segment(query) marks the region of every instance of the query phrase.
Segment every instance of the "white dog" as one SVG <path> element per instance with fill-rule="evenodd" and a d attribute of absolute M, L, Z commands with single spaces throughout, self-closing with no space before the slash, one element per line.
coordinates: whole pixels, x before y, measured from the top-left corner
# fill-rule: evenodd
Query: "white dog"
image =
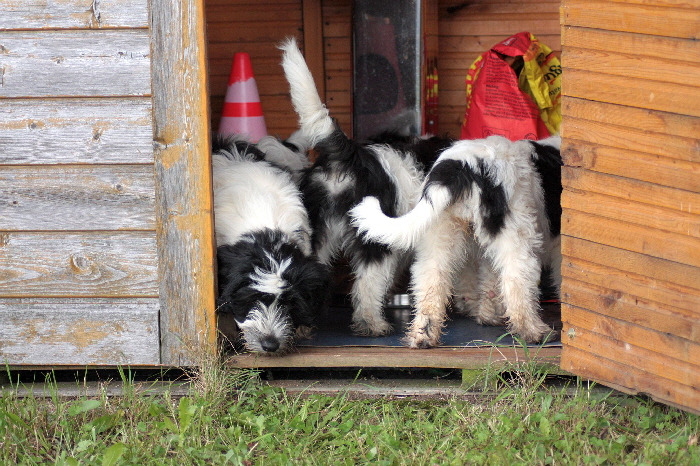
<path fill-rule="evenodd" d="M 219 290 L 217 309 L 219 313 L 232 315 L 242 334 L 243 344 L 251 351 L 273 354 L 281 354 L 289 350 L 297 333 L 308 333 L 323 305 L 328 282 L 328 270 L 311 257 L 311 232 L 307 213 L 302 203 L 301 195 L 288 168 L 305 163 L 299 156 L 275 138 L 264 138 L 257 146 L 241 140 L 216 138 L 214 142 L 212 159 Z M 297 148 L 306 152 L 303 142 Z"/>
<path fill-rule="evenodd" d="M 342 254 L 346 256 L 352 269 L 354 277 L 351 294 L 353 308 L 352 327 L 357 334 L 376 336 L 389 333 L 392 329 L 383 314 L 383 308 L 397 271 L 405 255 L 377 242 L 362 242 L 349 222 L 348 211 L 366 196 L 375 196 L 384 211 L 390 215 L 401 215 L 409 211 L 418 199 L 424 174 L 423 167 L 428 166 L 437 158 L 437 151 L 452 142 L 436 138 L 418 139 L 387 132 L 381 134 L 381 144 L 376 138 L 373 142 L 360 143 L 348 138 L 337 125 L 320 99 L 310 71 L 294 39 L 289 39 L 280 46 L 283 51 L 283 67 L 290 86 L 292 103 L 299 117 L 300 130 L 303 135 L 318 152 L 318 158 L 302 178 L 301 188 L 313 230 L 312 249 L 322 263 L 330 265 Z"/>
<path fill-rule="evenodd" d="M 498 135 L 486 139 L 458 141 L 440 155 L 424 182 L 421 199 L 410 212 L 397 218 L 387 213 L 375 198 L 369 197 L 351 211 L 353 223 L 368 241 L 378 242 L 396 249 L 415 249 L 415 259 L 411 269 L 411 287 L 415 304 L 415 315 L 405 339 L 407 346 L 424 348 L 438 345 L 446 316 L 446 309 L 455 285 L 478 284 L 477 302 L 468 302 L 462 308 L 474 316 L 478 322 L 486 324 L 506 323 L 510 332 L 519 334 L 526 342 L 539 342 L 553 335 L 552 330 L 541 320 L 538 296 L 538 285 L 543 267 L 548 268 L 558 289 L 560 278 L 560 245 L 559 241 L 561 181 L 560 137 L 553 137 L 540 142 L 524 141 L 512 142 Z"/>

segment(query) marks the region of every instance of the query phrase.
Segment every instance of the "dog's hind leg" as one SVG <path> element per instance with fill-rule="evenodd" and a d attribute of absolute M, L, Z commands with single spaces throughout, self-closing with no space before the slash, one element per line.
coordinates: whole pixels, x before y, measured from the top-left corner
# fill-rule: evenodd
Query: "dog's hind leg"
<path fill-rule="evenodd" d="M 353 306 L 352 327 L 353 332 L 359 335 L 372 336 L 378 336 L 391 333 L 393 329 L 390 323 L 386 321 L 383 311 L 383 307 L 390 288 L 393 284 L 395 275 L 399 262 L 399 256 L 394 253 L 388 253 L 381 259 L 370 261 L 358 261 L 352 264 L 355 276 L 351 292 Z"/>
<path fill-rule="evenodd" d="M 461 267 L 465 257 L 466 234 L 470 230 L 468 225 L 460 221 L 454 221 L 447 214 L 435 222 L 418 243 L 415 252 L 416 256 L 411 269 L 411 287 L 415 302 L 415 312 L 413 320 L 404 339 L 404 343 L 411 348 L 426 348 L 439 345 L 446 315 L 446 308 L 451 297 L 454 277 Z"/>
<path fill-rule="evenodd" d="M 509 331 L 517 334 L 528 343 L 538 343 L 553 330 L 543 322 L 540 315 L 538 282 L 540 277 L 541 265 L 536 251 L 538 238 L 533 238 L 522 230 L 517 230 L 511 225 L 508 232 L 509 227 L 502 231 L 486 245 L 487 253 L 491 258 L 500 277 L 500 287 L 505 307 L 505 314 Z"/>

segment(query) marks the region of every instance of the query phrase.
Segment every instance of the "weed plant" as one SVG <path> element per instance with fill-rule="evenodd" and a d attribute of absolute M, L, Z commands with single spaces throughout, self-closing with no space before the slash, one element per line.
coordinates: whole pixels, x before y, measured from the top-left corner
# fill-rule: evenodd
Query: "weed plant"
<path fill-rule="evenodd" d="M 106 466 L 129 465 L 390 465 L 700 465 L 700 417 L 641 398 L 619 395 L 593 396 L 589 386 L 574 380 L 568 387 L 544 385 L 545 374 L 531 367 L 484 371 L 487 385 L 498 388 L 476 399 L 457 396 L 427 399 L 386 397 L 357 399 L 348 392 L 335 395 L 292 395 L 263 383 L 254 372 L 232 370 L 212 362 L 194 373 L 188 394 L 176 397 L 170 390 L 155 392 L 134 381 L 130 371 L 121 371 L 122 395 L 108 397 L 106 389 L 98 396 L 67 399 L 60 397 L 54 383 L 50 396 L 19 396 L 17 384 L 0 394 L 0 465 L 93 465 Z"/>

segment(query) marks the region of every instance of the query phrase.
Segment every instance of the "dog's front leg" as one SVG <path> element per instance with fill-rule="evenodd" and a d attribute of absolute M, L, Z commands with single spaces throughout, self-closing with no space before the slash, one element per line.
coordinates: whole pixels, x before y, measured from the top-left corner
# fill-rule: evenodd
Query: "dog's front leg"
<path fill-rule="evenodd" d="M 411 268 L 411 287 L 415 300 L 415 312 L 413 320 L 404 339 L 404 343 L 411 348 L 426 348 L 439 345 L 446 315 L 446 309 L 451 296 L 454 277 L 465 259 L 466 225 L 460 221 L 455 221 L 446 214 L 439 219 L 417 244 L 415 260 Z"/>
<path fill-rule="evenodd" d="M 393 329 L 390 323 L 384 317 L 383 309 L 388 292 L 393 283 L 399 259 L 397 253 L 387 253 L 383 258 L 372 261 L 352 264 L 355 276 L 351 292 L 353 305 L 352 328 L 353 332 L 359 335 L 370 336 L 378 336 L 391 333 Z"/>

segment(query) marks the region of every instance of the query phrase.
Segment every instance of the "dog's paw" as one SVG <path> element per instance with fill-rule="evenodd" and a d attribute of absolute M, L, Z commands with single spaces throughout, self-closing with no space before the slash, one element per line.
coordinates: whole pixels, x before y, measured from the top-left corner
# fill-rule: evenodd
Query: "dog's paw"
<path fill-rule="evenodd" d="M 440 342 L 439 337 L 430 337 L 423 331 L 412 331 L 414 330 L 408 332 L 402 340 L 402 343 L 406 346 L 410 348 L 417 349 L 427 349 L 432 347 L 439 346 Z"/>
<path fill-rule="evenodd" d="M 453 308 L 458 314 L 468 316 L 473 316 L 476 314 L 478 307 L 478 300 L 475 294 L 465 294 L 463 295 L 455 295 L 453 299 Z"/>
<path fill-rule="evenodd" d="M 315 332 L 315 328 L 314 327 L 304 326 L 298 326 L 295 332 L 295 338 L 299 340 L 308 339 L 312 338 L 313 337 Z"/>
<path fill-rule="evenodd" d="M 351 325 L 351 329 L 354 334 L 360 336 L 374 337 L 387 335 L 393 333 L 393 328 L 391 324 L 384 320 L 368 320 L 360 318 L 353 318 L 353 321 Z"/>
<path fill-rule="evenodd" d="M 543 344 L 558 340 L 560 337 L 560 332 L 555 330 L 543 323 L 523 329 L 517 330 L 512 328 L 510 332 L 516 334 L 526 342 L 530 344 Z"/>
<path fill-rule="evenodd" d="M 505 318 L 505 306 L 497 293 L 493 291 L 489 291 L 481 294 L 478 303 L 477 308 L 472 315 L 476 322 L 482 325 L 496 326 L 504 324 Z"/>

